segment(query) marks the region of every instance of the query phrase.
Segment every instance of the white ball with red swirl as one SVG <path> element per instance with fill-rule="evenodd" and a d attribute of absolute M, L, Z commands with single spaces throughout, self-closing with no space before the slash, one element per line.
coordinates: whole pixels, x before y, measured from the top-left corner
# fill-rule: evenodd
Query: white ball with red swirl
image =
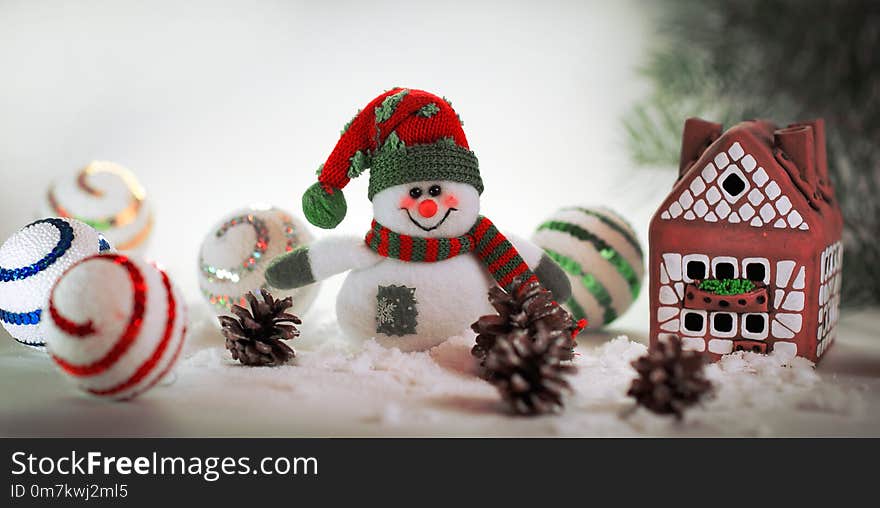
<path fill-rule="evenodd" d="M 125 255 L 105 254 L 87 258 L 70 268 L 58 281 L 52 290 L 47 307 L 44 329 L 49 353 L 61 372 L 73 380 L 78 387 L 91 395 L 116 399 L 130 399 L 152 388 L 171 370 L 180 354 L 186 333 L 186 309 L 183 297 L 166 273 L 152 264 Z"/>

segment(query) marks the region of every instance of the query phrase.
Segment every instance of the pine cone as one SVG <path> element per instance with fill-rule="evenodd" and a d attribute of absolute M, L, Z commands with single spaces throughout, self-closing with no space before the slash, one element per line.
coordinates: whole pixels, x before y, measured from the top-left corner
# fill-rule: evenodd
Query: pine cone
<path fill-rule="evenodd" d="M 711 382 L 704 377 L 705 356 L 697 352 L 682 350 L 681 338 L 671 335 L 667 341 L 659 341 L 649 348 L 648 354 L 632 361 L 632 365 L 638 373 L 638 377 L 633 380 L 627 394 L 635 398 L 637 403 L 658 414 L 674 414 L 677 419 L 681 419 L 684 411 L 687 407 L 696 403 L 704 396 L 710 394 L 713 388 Z"/>
<path fill-rule="evenodd" d="M 499 314 L 482 316 L 470 327 L 477 333 L 476 344 L 470 353 L 484 362 L 489 352 L 500 337 L 511 335 L 518 331 L 526 331 L 528 336 L 533 337 L 549 334 L 549 338 L 565 337 L 564 351 L 560 353 L 562 360 L 571 360 L 576 343 L 573 337 L 579 327 L 568 312 L 554 301 L 551 293 L 535 280 L 526 283 L 524 278 L 517 278 L 515 282 L 516 289 L 510 294 L 496 286 L 489 289 L 489 301 Z"/>
<path fill-rule="evenodd" d="M 250 304 L 251 312 L 239 305 L 232 305 L 231 312 L 239 319 L 229 316 L 218 316 L 226 342 L 226 347 L 231 353 L 233 358 L 245 365 L 256 366 L 274 366 L 281 365 L 295 357 L 295 351 L 282 341 L 292 339 L 299 336 L 299 332 L 294 325 L 302 324 L 298 316 L 284 312 L 294 304 L 291 297 L 275 300 L 267 290 L 261 288 L 262 302 L 258 301 L 251 291 L 245 297 Z"/>
<path fill-rule="evenodd" d="M 565 376 L 576 372 L 576 367 L 562 362 L 571 356 L 570 337 L 543 333 L 533 338 L 526 329 L 518 329 L 512 333 L 498 336 L 486 357 L 484 363 L 488 373 L 488 381 L 498 389 L 502 397 L 514 411 L 520 414 L 541 414 L 555 411 L 563 407 L 562 392 L 572 390 Z"/>

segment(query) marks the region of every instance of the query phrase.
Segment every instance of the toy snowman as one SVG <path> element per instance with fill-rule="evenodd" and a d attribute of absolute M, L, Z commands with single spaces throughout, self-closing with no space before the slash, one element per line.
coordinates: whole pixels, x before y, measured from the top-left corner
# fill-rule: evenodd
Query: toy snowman
<path fill-rule="evenodd" d="M 351 180 L 370 168 L 368 197 L 373 202 L 374 220 L 365 238 L 328 237 L 273 259 L 265 274 L 270 285 L 284 289 L 304 286 L 350 269 L 337 299 L 337 317 L 344 333 L 353 338 L 375 341 L 404 351 L 425 350 L 466 331 L 481 315 L 494 313 L 487 299 L 487 289 L 496 284 L 509 291 L 514 289 L 515 280 L 528 280 L 535 276 L 561 302 L 569 298 L 571 287 L 563 271 L 536 246 L 524 240 L 503 235 L 489 219 L 480 215 L 480 195 L 484 188 L 475 154 L 470 150 L 458 116 L 445 99 L 421 90 L 395 88 L 374 99 L 346 126 L 334 150 L 319 171 L 318 183 L 309 188 L 302 198 L 305 216 L 312 224 L 328 230 L 338 226 L 348 209 L 341 189 Z"/>

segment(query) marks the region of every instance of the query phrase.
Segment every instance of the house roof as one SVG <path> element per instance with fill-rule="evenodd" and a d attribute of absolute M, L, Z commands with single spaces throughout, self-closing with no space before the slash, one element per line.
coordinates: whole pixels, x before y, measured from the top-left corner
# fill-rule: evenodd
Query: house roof
<path fill-rule="evenodd" d="M 672 223 L 683 221 L 738 224 L 764 229 L 809 231 L 811 225 L 822 220 L 817 211 L 832 204 L 833 194 L 828 178 L 823 120 L 795 124 L 781 130 L 769 121 L 755 120 L 740 123 L 723 133 L 721 125 L 694 118 L 686 121 L 683 136 L 679 179 L 655 217 L 655 221 Z"/>

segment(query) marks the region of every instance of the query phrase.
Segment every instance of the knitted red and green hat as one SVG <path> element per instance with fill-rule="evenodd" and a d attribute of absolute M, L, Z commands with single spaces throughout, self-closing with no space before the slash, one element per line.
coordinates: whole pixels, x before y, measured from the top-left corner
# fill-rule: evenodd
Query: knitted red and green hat
<path fill-rule="evenodd" d="M 375 98 L 346 125 L 337 144 L 327 160 L 318 170 L 318 181 L 305 192 L 302 199 L 304 213 L 312 224 L 325 229 L 335 228 L 345 217 L 347 207 L 342 190 L 352 178 L 356 178 L 369 168 L 370 176 L 368 196 L 371 201 L 375 194 L 389 187 L 415 181 L 434 180 L 446 180 L 470 184 L 482 194 L 483 186 L 475 154 L 470 150 L 458 116 L 446 99 L 421 90 L 394 88 Z"/>

